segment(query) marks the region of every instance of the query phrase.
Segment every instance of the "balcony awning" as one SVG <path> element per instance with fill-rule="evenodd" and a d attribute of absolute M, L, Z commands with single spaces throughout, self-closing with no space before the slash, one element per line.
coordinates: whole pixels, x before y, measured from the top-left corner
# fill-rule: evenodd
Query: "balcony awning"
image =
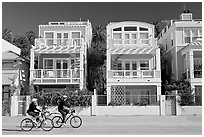
<path fill-rule="evenodd" d="M 43 46 L 45 47 L 41 46 L 35 46 L 37 47 L 33 47 L 35 52 L 40 53 L 79 53 L 80 51 L 80 47 L 76 47 L 75 45 L 75 47 L 61 46 L 49 46 L 51 47 Z"/>
<path fill-rule="evenodd" d="M 125 47 L 127 48 L 123 47 L 121 48 L 112 48 L 110 52 L 112 54 L 156 54 L 156 49 L 159 47 L 133 47 L 135 48 L 131 47 Z"/>
<path fill-rule="evenodd" d="M 193 42 L 192 42 L 186 46 L 181 49 L 180 51 L 182 55 L 183 55 L 190 51 L 191 50 L 198 50 L 202 51 L 202 40 L 197 40 Z"/>

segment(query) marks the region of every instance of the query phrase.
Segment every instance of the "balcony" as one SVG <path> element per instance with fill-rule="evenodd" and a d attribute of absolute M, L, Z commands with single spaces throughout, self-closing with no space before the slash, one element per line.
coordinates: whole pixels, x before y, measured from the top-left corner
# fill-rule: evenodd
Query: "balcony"
<path fill-rule="evenodd" d="M 109 47 L 139 47 L 148 46 L 153 47 L 157 46 L 157 39 L 153 38 L 154 39 L 109 39 L 110 43 Z"/>
<path fill-rule="evenodd" d="M 34 69 L 36 70 L 31 70 L 31 73 L 33 73 L 33 78 L 35 82 L 33 83 L 38 84 L 55 83 L 59 84 L 62 83 L 79 84 L 80 82 L 80 70 L 78 69 Z"/>
<path fill-rule="evenodd" d="M 109 71 L 109 78 L 160 78 L 160 71 L 158 70 L 113 70 Z"/>
<path fill-rule="evenodd" d="M 84 44 L 84 39 L 80 38 L 66 39 L 67 38 L 63 39 L 59 39 L 47 38 L 46 39 L 42 38 L 39 38 L 35 39 L 35 46 L 40 48 L 49 47 L 82 47 Z"/>

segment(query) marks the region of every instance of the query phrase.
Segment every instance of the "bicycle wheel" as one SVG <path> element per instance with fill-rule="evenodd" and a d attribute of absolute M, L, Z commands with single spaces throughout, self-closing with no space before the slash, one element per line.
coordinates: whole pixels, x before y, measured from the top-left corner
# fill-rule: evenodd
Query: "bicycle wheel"
<path fill-rule="evenodd" d="M 50 118 L 46 118 L 46 119 L 42 121 L 41 126 L 41 128 L 45 131 L 49 131 L 53 129 L 53 122 Z"/>
<path fill-rule="evenodd" d="M 77 128 L 81 126 L 82 124 L 82 119 L 78 116 L 73 116 L 70 120 L 70 124 L 73 128 Z"/>
<path fill-rule="evenodd" d="M 59 116 L 55 116 L 54 118 L 53 116 L 53 120 L 52 118 L 54 128 L 60 128 L 62 125 L 62 118 Z"/>
<path fill-rule="evenodd" d="M 26 118 L 22 120 L 20 126 L 23 131 L 28 131 L 32 130 L 33 126 L 34 128 L 34 124 L 32 120 L 33 119 L 27 118 Z"/>

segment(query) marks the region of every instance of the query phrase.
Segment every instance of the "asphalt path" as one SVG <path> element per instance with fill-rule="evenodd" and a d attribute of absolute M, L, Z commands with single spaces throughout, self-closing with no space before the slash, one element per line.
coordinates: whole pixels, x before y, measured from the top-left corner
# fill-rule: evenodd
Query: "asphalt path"
<path fill-rule="evenodd" d="M 81 127 L 76 129 L 72 128 L 69 124 L 60 128 L 55 128 L 51 131 L 47 132 L 41 129 L 33 129 L 32 131 L 28 132 L 21 131 L 20 126 L 19 127 L 21 120 L 26 116 L 18 116 L 14 117 L 4 116 L 2 118 L 2 135 L 202 135 L 202 116 L 79 116 L 82 118 L 83 122 Z"/>

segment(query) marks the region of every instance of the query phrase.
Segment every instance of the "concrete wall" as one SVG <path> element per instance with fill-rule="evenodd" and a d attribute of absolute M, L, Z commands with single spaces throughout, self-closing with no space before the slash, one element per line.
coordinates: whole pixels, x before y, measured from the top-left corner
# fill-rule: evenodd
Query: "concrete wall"
<path fill-rule="evenodd" d="M 202 115 L 202 106 L 177 106 L 177 115 Z"/>

